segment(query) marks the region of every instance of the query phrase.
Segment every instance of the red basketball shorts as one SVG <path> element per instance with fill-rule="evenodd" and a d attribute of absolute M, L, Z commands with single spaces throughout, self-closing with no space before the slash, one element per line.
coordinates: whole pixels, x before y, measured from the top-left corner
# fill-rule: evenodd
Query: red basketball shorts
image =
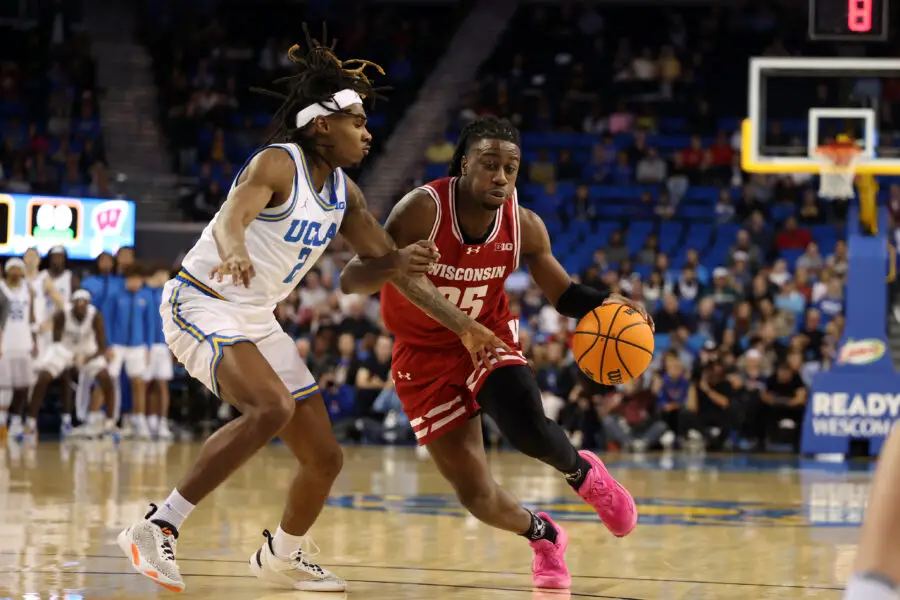
<path fill-rule="evenodd" d="M 476 396 L 489 372 L 485 367 L 475 366 L 465 348 L 459 343 L 450 348 L 426 348 L 410 346 L 398 341 L 393 348 L 392 373 L 396 391 L 420 445 L 425 445 L 437 437 L 458 427 L 479 410 Z M 491 361 L 495 368 L 510 365 L 528 365 L 519 346 L 512 338 L 511 331 L 495 332 L 513 351 L 498 349 L 500 359 Z"/>

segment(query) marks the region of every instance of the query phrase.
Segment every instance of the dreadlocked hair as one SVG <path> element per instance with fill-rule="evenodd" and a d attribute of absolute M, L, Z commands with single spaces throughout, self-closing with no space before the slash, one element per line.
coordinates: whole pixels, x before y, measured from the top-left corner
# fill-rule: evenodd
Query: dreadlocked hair
<path fill-rule="evenodd" d="M 304 56 L 299 45 L 295 44 L 288 50 L 288 56 L 292 62 L 298 65 L 298 73 L 274 80 L 273 85 L 287 87 L 286 93 L 260 88 L 250 88 L 254 92 L 280 99 L 284 102 L 274 116 L 266 144 L 278 141 L 292 141 L 302 146 L 308 137 L 301 135 L 303 131 L 313 126 L 314 121 L 301 128 L 296 127 L 296 114 L 310 105 L 331 101 L 334 94 L 344 89 L 351 89 L 363 98 L 386 99 L 382 92 L 391 89 L 387 87 L 375 87 L 365 72 L 366 67 L 372 67 L 381 75 L 386 74 L 382 66 L 367 60 L 359 59 L 339 60 L 334 51 L 336 39 L 327 46 L 327 27 L 323 24 L 321 42 L 311 37 L 306 22 L 302 26 L 308 51 Z M 304 150 L 316 152 L 311 145 Z M 336 111 L 331 111 L 349 113 L 344 110 Z"/>
<path fill-rule="evenodd" d="M 517 128 L 507 119 L 502 119 L 495 116 L 487 116 L 475 120 L 466 125 L 462 130 L 450 164 L 448 174 L 453 177 L 462 175 L 462 159 L 471 145 L 478 141 L 485 139 L 495 139 L 510 142 L 520 147 L 520 134 Z"/>

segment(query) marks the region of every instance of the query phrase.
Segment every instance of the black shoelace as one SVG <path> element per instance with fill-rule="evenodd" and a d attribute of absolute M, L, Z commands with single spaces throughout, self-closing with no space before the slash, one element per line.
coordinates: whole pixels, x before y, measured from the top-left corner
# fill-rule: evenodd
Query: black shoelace
<path fill-rule="evenodd" d="M 162 553 L 165 558 L 170 561 L 174 561 L 175 558 L 174 551 L 168 539 L 167 539 L 161 544 Z"/>

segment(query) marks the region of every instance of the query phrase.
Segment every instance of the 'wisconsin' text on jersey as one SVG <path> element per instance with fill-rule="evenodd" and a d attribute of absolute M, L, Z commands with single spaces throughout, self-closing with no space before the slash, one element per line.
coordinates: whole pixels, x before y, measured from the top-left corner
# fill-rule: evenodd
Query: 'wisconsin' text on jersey
<path fill-rule="evenodd" d="M 441 257 L 440 262 L 431 266 L 426 276 L 448 300 L 466 314 L 505 339 L 517 335 L 511 329 L 518 320 L 510 313 L 509 302 L 504 289 L 506 278 L 518 268 L 520 245 L 520 231 L 517 195 L 515 191 L 496 212 L 491 229 L 484 239 L 467 241 L 460 228 L 456 213 L 456 178 L 445 178 L 427 184 L 420 189 L 428 193 L 435 204 L 435 218 L 429 238 L 436 245 Z M 382 290 L 382 313 L 385 325 L 395 335 L 399 345 L 434 348 L 449 347 L 460 344 L 458 337 L 411 303 L 389 283 Z"/>
<path fill-rule="evenodd" d="M 428 274 L 448 280 L 463 281 L 482 281 L 501 278 L 505 279 L 507 266 L 498 266 L 478 268 L 459 267 L 443 264 L 436 263 L 431 266 Z"/>

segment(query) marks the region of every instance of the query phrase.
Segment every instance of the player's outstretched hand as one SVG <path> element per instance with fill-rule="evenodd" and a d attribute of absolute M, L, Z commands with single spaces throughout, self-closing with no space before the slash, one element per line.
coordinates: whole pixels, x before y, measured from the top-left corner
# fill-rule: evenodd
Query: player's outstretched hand
<path fill-rule="evenodd" d="M 210 280 L 215 278 L 218 282 L 222 282 L 225 277 L 231 276 L 233 284 L 249 287 L 251 279 L 256 275 L 255 270 L 248 255 L 244 254 L 239 255 L 235 254 L 222 261 L 219 266 L 213 269 L 209 274 Z"/>
<path fill-rule="evenodd" d="M 460 339 L 470 354 L 472 360 L 476 367 L 482 366 L 491 372 L 494 366 L 500 359 L 499 353 L 502 349 L 508 352 L 512 351 L 506 343 L 496 336 L 493 332 L 477 322 L 472 321 L 466 330 L 460 334 Z"/>
<path fill-rule="evenodd" d="M 604 300 L 603 305 L 612 304 L 622 304 L 630 307 L 639 312 L 644 317 L 651 329 L 651 330 L 655 332 L 655 324 L 652 318 L 646 310 L 642 303 L 636 302 L 620 294 L 612 293 Z"/>
<path fill-rule="evenodd" d="M 398 251 L 398 269 L 403 273 L 413 275 L 421 275 L 427 273 L 431 266 L 440 259 L 440 254 L 434 242 L 427 240 L 421 240 Z"/>

